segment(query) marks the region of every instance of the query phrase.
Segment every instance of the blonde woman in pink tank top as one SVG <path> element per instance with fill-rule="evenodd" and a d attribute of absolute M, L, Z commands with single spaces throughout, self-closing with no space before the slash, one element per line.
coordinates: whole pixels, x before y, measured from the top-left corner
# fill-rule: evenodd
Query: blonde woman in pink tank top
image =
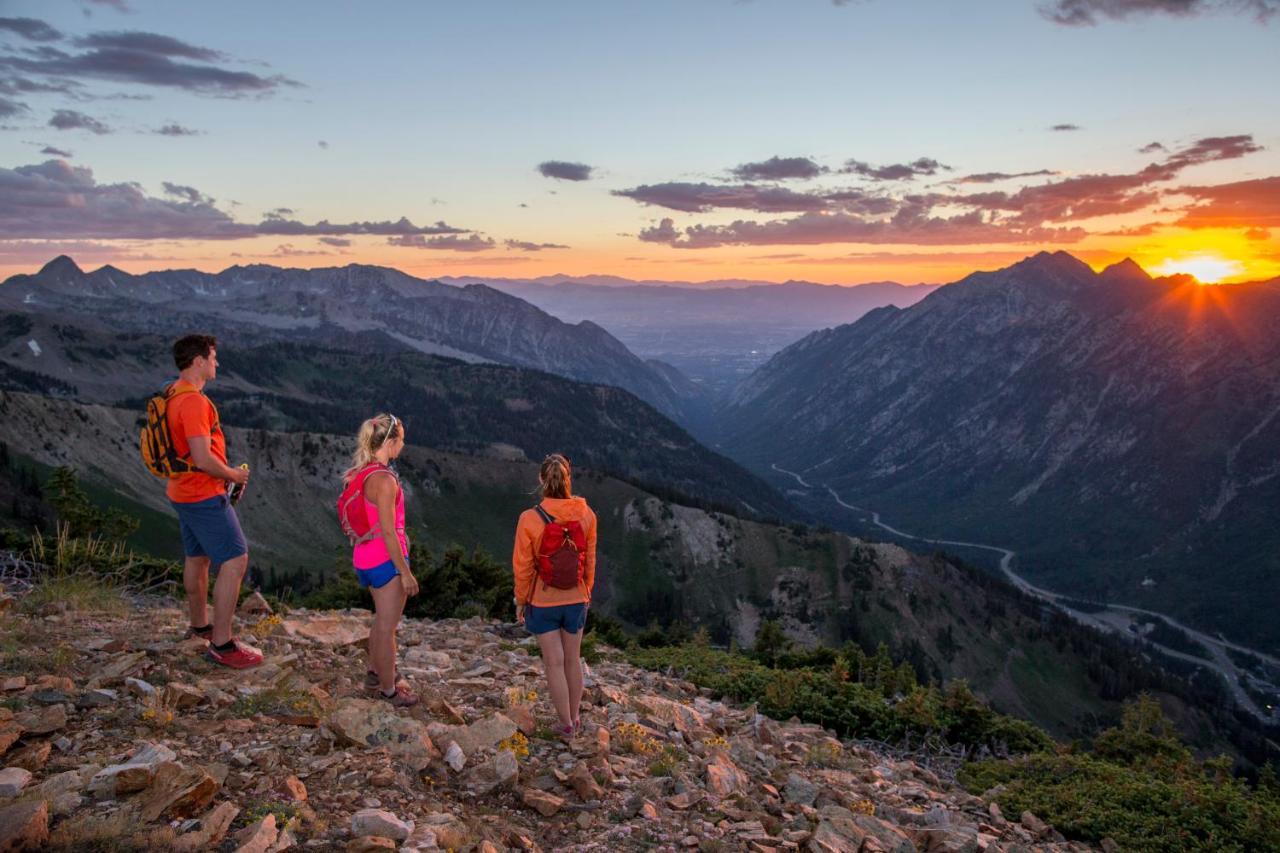
<path fill-rule="evenodd" d="M 402 451 L 405 445 L 405 425 L 392 414 L 379 414 L 363 423 L 357 436 L 353 464 L 344 474 L 344 481 L 349 484 L 358 477 L 363 477 L 362 493 L 367 518 L 377 520 L 371 529 L 377 533 L 353 548 L 353 564 L 360 585 L 370 591 L 375 607 L 373 624 L 368 642 L 369 660 L 364 686 L 398 707 L 407 707 L 418 703 L 418 698 L 399 677 L 396 665 L 396 632 L 407 598 L 418 594 L 419 586 L 409 567 L 409 544 L 405 532 L 404 495 L 397 476 L 388 466 Z"/>

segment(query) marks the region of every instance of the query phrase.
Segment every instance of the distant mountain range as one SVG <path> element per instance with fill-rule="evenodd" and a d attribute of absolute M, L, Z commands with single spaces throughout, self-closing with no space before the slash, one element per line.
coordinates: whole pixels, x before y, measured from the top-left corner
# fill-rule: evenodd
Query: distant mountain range
<path fill-rule="evenodd" d="M 639 356 L 670 363 L 715 395 L 724 394 L 777 351 L 816 330 L 855 321 L 869 311 L 887 305 L 910 306 L 938 288 L 934 285 L 906 286 L 888 281 L 851 286 L 823 285 L 800 281 L 773 284 L 738 280 L 706 282 L 695 285 L 687 282 L 637 282 L 605 276 L 551 276 L 538 279 L 484 279 L 490 286 L 526 300 L 567 323 L 597 322 Z M 460 284 L 478 281 L 471 278 L 443 278 L 446 283 Z"/>
<path fill-rule="evenodd" d="M 589 322 L 565 323 L 520 299 L 481 285 L 458 287 L 414 278 L 393 269 L 363 265 L 307 270 L 258 265 L 233 267 L 216 274 L 177 269 L 134 276 L 109 266 L 87 273 L 62 255 L 33 275 L 16 275 L 0 284 L 0 310 L 35 318 L 41 323 L 112 335 L 147 334 L 173 335 L 185 331 L 206 330 L 241 348 L 272 341 L 295 341 L 421 351 L 476 362 L 492 362 L 533 368 L 584 381 L 613 385 L 630 391 L 671 417 L 688 422 L 706 412 L 698 388 L 662 367 L 648 365 L 598 325 Z M 95 372 L 95 365 L 50 367 L 56 356 L 50 354 L 40 371 L 65 381 L 73 381 L 86 393 L 99 386 L 110 398 L 111 370 Z M 23 367 L 28 354 L 5 351 L 2 357 Z"/>
<path fill-rule="evenodd" d="M 763 472 L 773 463 L 835 488 L 845 500 L 883 513 L 892 524 L 928 536 L 998 544 L 1019 551 L 1021 572 L 1057 591 L 1150 607 L 1274 651 L 1280 646 L 1280 422 L 1280 281 L 1205 287 L 1186 277 L 1153 279 L 1130 260 L 1097 273 L 1067 253 L 1041 254 L 1001 271 L 970 275 L 906 309 L 883 307 L 848 325 L 815 333 L 787 348 L 738 387 L 718 419 L 725 451 Z"/>

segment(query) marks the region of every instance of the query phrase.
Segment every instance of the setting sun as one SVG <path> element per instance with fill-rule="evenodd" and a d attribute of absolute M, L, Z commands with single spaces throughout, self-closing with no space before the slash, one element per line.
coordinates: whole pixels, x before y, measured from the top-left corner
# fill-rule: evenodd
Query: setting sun
<path fill-rule="evenodd" d="M 1229 277 L 1241 274 L 1245 267 L 1238 261 L 1225 259 L 1219 256 L 1207 254 L 1198 254 L 1175 259 L 1169 259 L 1158 265 L 1152 267 L 1152 271 L 1160 275 L 1172 275 L 1181 273 L 1190 274 L 1202 283 L 1209 284 L 1217 283 Z"/>

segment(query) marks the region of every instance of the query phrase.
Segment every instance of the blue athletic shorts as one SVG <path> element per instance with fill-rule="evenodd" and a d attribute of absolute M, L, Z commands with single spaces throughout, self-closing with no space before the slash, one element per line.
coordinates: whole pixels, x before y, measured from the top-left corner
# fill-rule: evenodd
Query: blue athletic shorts
<path fill-rule="evenodd" d="M 235 511 L 225 495 L 218 495 L 201 501 L 189 503 L 171 502 L 179 518 L 184 554 L 188 557 L 208 557 L 213 568 L 247 553 L 247 544 Z"/>
<path fill-rule="evenodd" d="M 398 572 L 393 561 L 389 560 L 370 569 L 356 569 L 357 578 L 361 588 L 381 588 L 398 576 Z"/>
<path fill-rule="evenodd" d="M 559 629 L 569 633 L 579 633 L 584 629 L 587 612 L 587 603 L 579 603 L 568 605 L 538 607 L 527 605 L 524 612 L 526 629 L 531 633 L 537 635 Z"/>

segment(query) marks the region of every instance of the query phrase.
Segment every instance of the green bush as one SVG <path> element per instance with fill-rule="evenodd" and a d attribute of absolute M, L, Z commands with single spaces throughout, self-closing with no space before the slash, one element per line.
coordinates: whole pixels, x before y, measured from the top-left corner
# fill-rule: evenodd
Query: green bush
<path fill-rule="evenodd" d="M 1198 763 L 1178 740 L 1155 700 L 1144 697 L 1126 706 L 1121 726 L 1103 732 L 1095 741 L 1093 754 L 1043 752 L 1006 761 L 988 761 L 965 765 L 958 778 L 971 792 L 980 793 L 1001 785 L 996 801 L 1011 815 L 1029 810 L 1071 839 L 1099 842 L 1108 836 L 1126 850 L 1149 851 L 1180 850 L 1244 851 L 1280 849 L 1280 795 L 1265 779 L 1254 790 L 1230 775 L 1230 761 L 1224 758 Z"/>
<path fill-rule="evenodd" d="M 1018 753 L 1051 748 L 1053 741 L 1033 725 L 1001 715 L 981 704 L 962 682 L 953 682 L 945 694 L 936 689 L 914 686 L 907 696 L 895 702 L 888 693 L 874 683 L 845 680 L 832 669 L 774 669 L 750 658 L 693 644 L 678 647 L 630 648 L 627 658 L 635 665 L 654 670 L 669 670 L 722 696 L 746 703 L 756 703 L 760 712 L 776 719 L 795 717 L 831 728 L 844 737 L 867 737 L 896 742 L 937 737 L 948 743 L 1007 750 Z M 875 668 L 864 668 L 873 682 L 878 676 Z M 887 669 L 891 674 L 897 670 L 890 664 Z"/>

